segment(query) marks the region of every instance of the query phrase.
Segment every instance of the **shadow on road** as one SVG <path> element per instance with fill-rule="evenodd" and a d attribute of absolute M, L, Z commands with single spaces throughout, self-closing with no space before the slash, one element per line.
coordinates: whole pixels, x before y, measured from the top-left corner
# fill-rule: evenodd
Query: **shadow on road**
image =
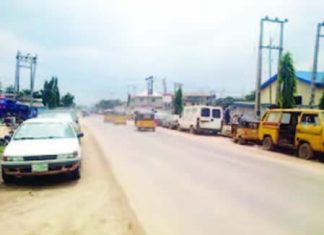
<path fill-rule="evenodd" d="M 30 177 L 18 178 L 11 184 L 4 184 L 2 181 L 0 184 L 0 190 L 6 188 L 6 190 L 25 189 L 43 189 L 63 187 L 72 187 L 76 185 L 77 185 L 78 181 L 74 180 L 73 180 L 67 175 L 57 175 L 55 176 L 40 176 Z"/>

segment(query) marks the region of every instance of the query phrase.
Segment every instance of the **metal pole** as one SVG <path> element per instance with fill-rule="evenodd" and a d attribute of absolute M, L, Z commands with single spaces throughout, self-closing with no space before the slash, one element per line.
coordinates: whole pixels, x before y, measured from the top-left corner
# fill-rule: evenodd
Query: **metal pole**
<path fill-rule="evenodd" d="M 280 42 L 279 47 L 278 60 L 277 73 L 277 77 L 276 94 L 276 101 L 275 99 L 276 104 L 279 104 L 280 86 L 279 83 L 279 79 L 280 65 L 282 56 L 283 48 L 283 38 L 284 26 L 284 22 L 280 22 Z"/>
<path fill-rule="evenodd" d="M 311 96 L 309 106 L 312 108 L 314 108 L 315 105 L 314 104 L 316 88 L 316 84 L 317 68 L 318 61 L 319 47 L 320 31 L 322 24 L 319 23 L 317 26 L 317 30 L 315 44 L 314 58 L 313 65 L 312 75 L 311 90 Z"/>
<path fill-rule="evenodd" d="M 15 84 L 14 86 L 16 95 L 18 94 L 19 90 L 19 78 L 20 74 L 19 70 L 20 64 L 20 53 L 18 50 L 16 57 L 16 64 L 15 79 Z"/>
<path fill-rule="evenodd" d="M 260 115 L 260 111 L 261 107 L 260 108 L 261 100 L 261 88 L 262 70 L 262 51 L 263 39 L 263 35 L 264 19 L 261 19 L 260 24 L 260 31 L 259 42 L 258 53 L 257 72 L 256 86 L 255 103 L 255 109 L 256 115 L 259 119 Z"/>
<path fill-rule="evenodd" d="M 32 108 L 33 104 L 33 98 L 34 88 L 35 80 L 36 68 L 37 60 L 37 56 L 36 56 L 32 58 L 31 59 L 31 67 L 30 71 L 31 81 L 30 80 L 31 84 L 31 96 L 30 105 Z"/>
<path fill-rule="evenodd" d="M 269 47 L 270 45 L 269 54 L 269 79 L 271 79 L 272 73 L 272 49 L 271 49 L 273 42 L 272 43 L 272 39 L 270 36 Z M 272 84 L 270 84 L 269 87 L 269 104 L 272 104 Z"/>

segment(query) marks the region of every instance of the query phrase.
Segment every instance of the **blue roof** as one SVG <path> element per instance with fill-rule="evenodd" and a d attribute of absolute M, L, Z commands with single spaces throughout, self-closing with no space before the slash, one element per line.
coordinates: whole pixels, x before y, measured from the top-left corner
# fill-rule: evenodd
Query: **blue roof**
<path fill-rule="evenodd" d="M 311 84 L 312 78 L 312 72 L 308 71 L 297 71 L 296 74 L 296 78 L 299 80 L 308 84 Z M 324 87 L 324 72 L 318 72 L 316 78 L 316 87 Z M 266 81 L 261 85 L 261 89 L 264 89 L 275 81 L 277 80 L 277 75 L 275 75 Z"/>

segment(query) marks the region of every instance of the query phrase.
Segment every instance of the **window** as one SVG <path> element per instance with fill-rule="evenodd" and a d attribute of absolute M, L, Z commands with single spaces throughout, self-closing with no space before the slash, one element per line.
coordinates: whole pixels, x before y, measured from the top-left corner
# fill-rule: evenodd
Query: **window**
<path fill-rule="evenodd" d="M 210 117 L 210 109 L 208 108 L 202 108 L 201 111 L 201 116 L 204 117 Z"/>
<path fill-rule="evenodd" d="M 14 136 L 14 140 L 36 139 L 47 139 L 68 138 L 75 138 L 76 136 L 72 128 L 72 127 L 67 124 L 61 123 L 25 123 L 20 126 L 16 132 Z"/>
<path fill-rule="evenodd" d="M 291 117 L 291 113 L 283 113 L 282 116 L 281 120 L 281 124 L 290 124 Z"/>
<path fill-rule="evenodd" d="M 301 122 L 302 124 L 307 125 L 319 125 L 320 123 L 320 122 L 319 118 L 317 114 L 304 114 L 302 117 Z"/>
<path fill-rule="evenodd" d="M 279 122 L 280 118 L 280 114 L 282 113 L 276 112 L 270 112 L 265 121 L 268 122 Z"/>
<path fill-rule="evenodd" d="M 213 108 L 212 113 L 213 118 L 220 118 L 221 116 L 221 111 L 218 109 L 214 109 Z"/>

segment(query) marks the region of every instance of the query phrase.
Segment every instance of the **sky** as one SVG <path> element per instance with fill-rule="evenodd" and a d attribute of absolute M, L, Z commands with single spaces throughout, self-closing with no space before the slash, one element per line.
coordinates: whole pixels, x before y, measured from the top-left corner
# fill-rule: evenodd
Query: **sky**
<path fill-rule="evenodd" d="M 166 79 L 168 91 L 172 93 L 174 82 L 182 83 L 184 91 L 215 92 L 217 97 L 230 95 L 241 96 L 255 89 L 257 53 L 260 20 L 263 16 L 286 18 L 290 21 L 285 25 L 284 38 L 284 50 L 292 53 L 296 70 L 311 70 L 313 61 L 316 24 L 324 21 L 324 0 L 274 0 L 270 1 L 260 0 L 228 0 L 224 1 L 210 0 L 48 0 L 0 0 L 0 81 L 4 87 L 13 84 L 15 71 L 15 56 L 18 50 L 24 53 L 38 54 L 38 61 L 36 75 L 36 88 L 41 89 L 44 82 L 54 76 L 58 76 L 61 93 L 70 92 L 75 95 L 78 104 L 92 104 L 101 99 L 119 98 L 125 100 L 128 92 L 142 92 L 146 87 L 145 78 L 153 75 L 155 79 L 155 91 L 162 91 L 162 79 Z M 274 45 L 278 42 L 278 29 L 275 25 L 267 24 L 265 30 L 265 44 L 272 38 Z M 269 72 L 268 52 L 264 50 L 263 80 L 267 79 Z M 28 71 L 21 72 L 22 88 L 29 88 Z M 324 39 L 322 39 L 322 50 L 320 54 L 319 70 L 324 70 Z M 276 72 L 277 54 L 273 51 L 272 73 Z"/>

